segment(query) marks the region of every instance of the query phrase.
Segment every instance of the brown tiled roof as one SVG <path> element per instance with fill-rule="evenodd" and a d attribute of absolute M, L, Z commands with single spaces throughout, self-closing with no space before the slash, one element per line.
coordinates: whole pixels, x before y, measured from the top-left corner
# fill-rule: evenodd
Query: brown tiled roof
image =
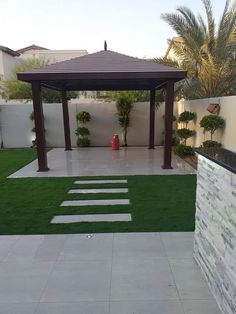
<path fill-rule="evenodd" d="M 33 45 L 22 48 L 16 51 L 21 54 L 22 54 L 27 51 L 32 50 L 49 50 L 49 49 L 35 45 L 33 43 Z"/>
<path fill-rule="evenodd" d="M 0 46 L 0 51 L 2 51 L 10 55 L 14 56 L 18 56 L 21 55 L 17 52 L 9 48 L 4 46 Z"/>

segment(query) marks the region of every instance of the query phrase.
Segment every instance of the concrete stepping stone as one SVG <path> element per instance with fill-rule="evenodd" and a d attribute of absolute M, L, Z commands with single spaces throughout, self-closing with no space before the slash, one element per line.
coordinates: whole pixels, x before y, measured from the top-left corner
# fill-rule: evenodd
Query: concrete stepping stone
<path fill-rule="evenodd" d="M 104 205 L 129 205 L 130 203 L 129 199 L 105 199 L 103 200 L 79 200 L 65 201 L 59 206 L 87 206 Z"/>
<path fill-rule="evenodd" d="M 51 221 L 51 223 L 55 224 L 62 223 L 67 223 L 86 222 L 117 222 L 124 221 L 124 222 L 133 220 L 132 219 L 131 214 L 95 214 L 91 215 L 62 215 L 54 216 L 54 217 Z"/>
<path fill-rule="evenodd" d="M 79 181 L 75 181 L 74 184 L 110 184 L 115 183 L 113 184 L 120 183 L 127 183 L 127 180 L 77 180 Z"/>
<path fill-rule="evenodd" d="M 113 188 L 109 189 L 73 189 L 69 190 L 68 194 L 89 194 L 106 193 L 128 193 L 128 188 L 116 188 L 112 189 Z"/>

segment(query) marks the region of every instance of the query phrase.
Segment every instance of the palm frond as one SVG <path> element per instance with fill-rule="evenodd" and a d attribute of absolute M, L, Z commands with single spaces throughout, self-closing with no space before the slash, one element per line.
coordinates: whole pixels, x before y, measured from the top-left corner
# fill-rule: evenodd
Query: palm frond
<path fill-rule="evenodd" d="M 202 0 L 202 1 L 204 5 L 207 17 L 208 27 L 208 43 L 209 49 L 212 49 L 214 47 L 215 41 L 215 22 L 212 9 L 211 2 L 210 0 Z"/>
<path fill-rule="evenodd" d="M 184 37 L 184 36 L 187 32 L 188 27 L 186 22 L 185 19 L 178 14 L 172 14 L 166 13 L 161 15 L 161 18 L 167 22 L 175 31 L 179 36 Z"/>
<path fill-rule="evenodd" d="M 166 58 L 158 61 L 168 65 L 174 64 L 188 71 L 188 77 L 184 80 L 178 83 L 177 93 L 181 94 L 188 98 L 211 97 L 216 96 L 231 95 L 236 93 L 236 0 L 230 8 L 230 1 L 226 0 L 224 10 L 217 30 L 210 0 L 202 0 L 205 8 L 207 18 L 206 23 L 202 16 L 195 16 L 191 10 L 185 7 L 178 7 L 178 14 L 164 14 L 162 16 L 182 38 L 182 41 L 172 42 L 171 47 L 175 59 Z"/>

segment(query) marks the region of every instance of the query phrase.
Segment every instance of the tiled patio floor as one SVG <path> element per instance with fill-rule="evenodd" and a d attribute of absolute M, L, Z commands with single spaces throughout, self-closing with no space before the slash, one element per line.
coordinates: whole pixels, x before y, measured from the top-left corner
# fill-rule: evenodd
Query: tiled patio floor
<path fill-rule="evenodd" d="M 0 236 L 0 314 L 135 314 L 221 314 L 199 270 L 192 257 L 193 239 L 193 233 L 118 233 L 116 234 L 93 234 L 91 238 L 84 234 L 66 235 Z"/>
<path fill-rule="evenodd" d="M 54 177 L 77 176 L 102 176 L 125 175 L 146 175 L 163 174 L 167 175 L 178 174 L 190 174 L 195 173 L 195 170 L 173 153 L 172 160 L 173 169 L 169 170 L 162 170 L 163 158 L 163 147 L 157 147 L 153 150 L 150 150 L 145 147 L 134 147 L 122 148 L 118 151 L 113 151 L 108 147 L 92 147 L 90 148 L 75 148 L 71 151 L 64 151 L 64 149 L 60 148 L 53 149 L 48 152 L 48 165 L 51 171 L 45 172 L 37 172 L 37 160 L 34 161 L 10 176 L 8 176 L 13 178 L 30 177 Z"/>

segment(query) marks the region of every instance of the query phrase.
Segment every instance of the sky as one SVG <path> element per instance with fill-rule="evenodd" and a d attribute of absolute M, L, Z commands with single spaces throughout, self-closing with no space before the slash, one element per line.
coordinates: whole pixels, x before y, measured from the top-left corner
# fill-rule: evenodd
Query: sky
<path fill-rule="evenodd" d="M 204 16 L 204 8 L 201 0 L 106 0 L 0 0 L 0 14 L 1 26 L 0 45 L 16 50 L 33 44 L 52 49 L 85 49 L 90 53 L 103 50 L 105 40 L 107 41 L 108 49 L 129 55 L 141 58 L 149 58 L 160 57 L 164 55 L 168 46 L 167 39 L 177 36 L 169 25 L 161 19 L 161 13 L 175 13 L 178 6 L 186 6 L 192 9 L 195 14 L 199 13 Z M 219 20 L 225 4 L 225 0 L 212 0 L 212 4 L 216 19 Z"/>

